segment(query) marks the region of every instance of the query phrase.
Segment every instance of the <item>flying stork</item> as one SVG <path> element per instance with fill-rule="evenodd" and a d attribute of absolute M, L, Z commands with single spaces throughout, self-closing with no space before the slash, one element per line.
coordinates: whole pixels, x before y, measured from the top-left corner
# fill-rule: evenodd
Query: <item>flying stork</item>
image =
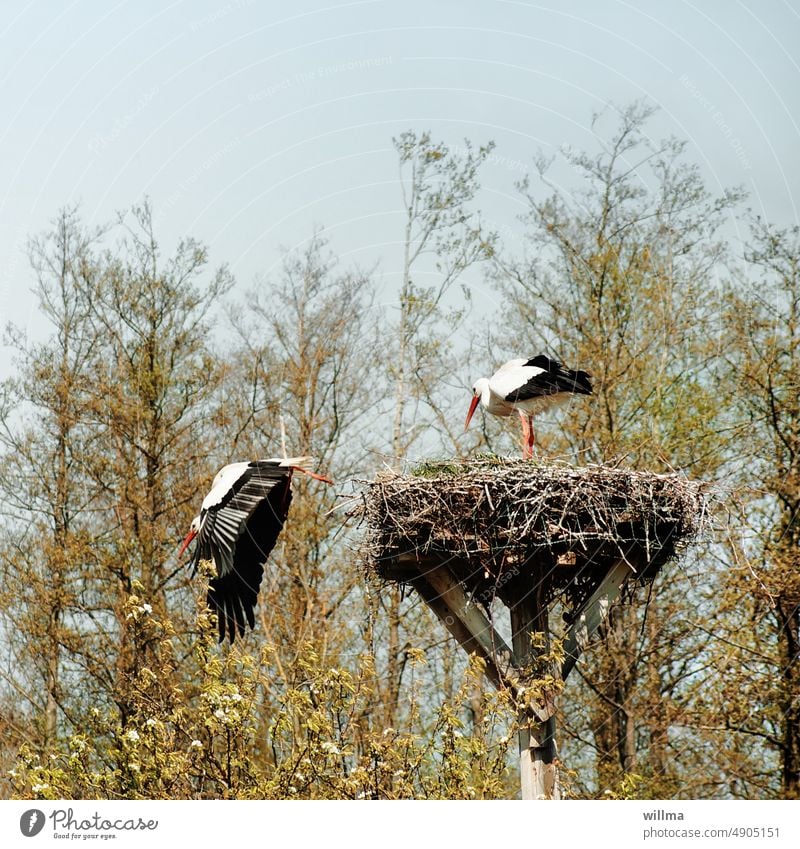
<path fill-rule="evenodd" d="M 226 633 L 232 644 L 237 633 L 245 635 L 245 618 L 251 629 L 255 626 L 254 612 L 265 563 L 285 522 L 292 497 L 291 481 L 294 470 L 318 480 L 333 483 L 328 479 L 309 470 L 312 460 L 309 456 L 283 459 L 269 459 L 234 463 L 224 466 L 215 477 L 210 490 L 203 500 L 199 515 L 193 519 L 178 555 L 179 559 L 196 536 L 197 542 L 191 561 L 194 576 L 202 559 L 214 562 L 216 575 L 210 579 L 207 600 L 208 605 L 218 616 L 219 643 L 225 639 Z"/>
<path fill-rule="evenodd" d="M 532 458 L 534 440 L 533 415 L 566 401 L 573 394 L 592 394 L 592 388 L 589 373 L 567 369 L 559 362 L 544 355 L 540 355 L 529 359 L 514 359 L 504 364 L 489 378 L 479 378 L 472 387 L 473 396 L 465 422 L 465 432 L 479 403 L 492 415 L 507 417 L 517 411 L 521 418 L 523 434 L 523 458 Z"/>

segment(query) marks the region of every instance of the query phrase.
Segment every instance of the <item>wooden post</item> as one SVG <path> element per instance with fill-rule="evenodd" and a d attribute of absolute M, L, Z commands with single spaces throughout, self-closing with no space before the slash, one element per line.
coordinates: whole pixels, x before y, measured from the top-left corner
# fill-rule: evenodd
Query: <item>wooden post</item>
<path fill-rule="evenodd" d="M 484 660 L 486 675 L 497 689 L 510 689 L 515 699 L 519 699 L 525 684 L 520 678 L 513 652 L 494 628 L 492 624 L 465 592 L 448 567 L 444 563 L 427 563 L 425 569 L 410 581 L 422 598 L 468 654 L 475 653 Z M 541 722 L 546 721 L 552 712 L 552 706 L 531 704 L 529 713 Z"/>
<path fill-rule="evenodd" d="M 402 579 L 412 584 L 424 600 L 468 654 L 475 653 L 485 661 L 487 678 L 498 688 L 509 688 L 517 700 L 524 703 L 520 717 L 519 739 L 521 799 L 559 799 L 556 741 L 555 698 L 554 693 L 544 693 L 542 699 L 532 699 L 529 690 L 531 679 L 539 673 L 536 668 L 537 655 L 549 651 L 549 626 L 548 609 L 541 596 L 542 579 L 533 572 L 519 589 L 520 597 L 510 608 L 512 647 L 508 647 L 491 622 L 467 594 L 451 569 L 452 558 L 429 558 L 413 560 L 415 568 L 398 558 L 388 562 L 395 580 Z M 565 635 L 565 658 L 561 669 L 553 669 L 553 675 L 565 680 L 591 636 L 608 614 L 610 604 L 618 597 L 625 582 L 636 570 L 628 559 L 620 558 L 612 563 L 602 580 L 575 613 L 575 619 Z M 544 646 L 535 646 L 532 633 L 544 634 Z"/>
<path fill-rule="evenodd" d="M 554 704 L 546 697 L 548 718 L 540 722 L 523 721 L 519 733 L 521 799 L 560 799 L 556 760 Z M 535 661 L 537 650 L 530 635 L 534 632 L 543 633 L 549 647 L 549 636 L 547 608 L 539 603 L 539 595 L 532 580 L 523 596 L 510 610 L 514 662 L 519 672 Z"/>

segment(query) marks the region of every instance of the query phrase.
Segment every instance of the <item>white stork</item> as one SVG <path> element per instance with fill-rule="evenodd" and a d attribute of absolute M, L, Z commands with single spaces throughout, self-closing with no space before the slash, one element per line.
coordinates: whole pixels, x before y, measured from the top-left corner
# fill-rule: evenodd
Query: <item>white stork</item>
<path fill-rule="evenodd" d="M 492 414 L 498 416 L 511 416 L 516 410 L 521 418 L 523 434 L 523 458 L 532 457 L 534 441 L 533 416 L 569 399 L 572 394 L 592 394 L 590 375 L 583 371 L 577 371 L 564 368 L 560 362 L 543 355 L 529 359 L 514 359 L 504 364 L 489 378 L 479 378 L 472 387 L 473 396 L 465 422 L 465 432 L 479 402 Z"/>
<path fill-rule="evenodd" d="M 291 482 L 293 472 L 297 471 L 327 483 L 332 481 L 307 469 L 312 460 L 308 456 L 283 459 L 270 459 L 235 463 L 224 466 L 215 476 L 211 489 L 202 502 L 200 513 L 192 521 L 179 553 L 179 559 L 194 538 L 198 539 L 191 563 L 194 576 L 201 560 L 213 560 L 217 575 L 209 581 L 207 603 L 218 616 L 219 642 L 223 641 L 226 634 L 232 643 L 237 633 L 244 636 L 246 619 L 251 629 L 255 626 L 254 612 L 265 563 L 285 522 L 292 497 Z"/>

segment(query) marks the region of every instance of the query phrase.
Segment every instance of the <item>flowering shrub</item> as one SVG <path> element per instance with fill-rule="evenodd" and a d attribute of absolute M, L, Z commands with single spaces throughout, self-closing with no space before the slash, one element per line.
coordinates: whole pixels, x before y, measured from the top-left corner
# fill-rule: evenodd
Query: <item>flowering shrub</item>
<path fill-rule="evenodd" d="M 192 660 L 199 675 L 196 688 L 175 683 L 175 663 L 169 640 L 169 630 L 138 597 L 130 597 L 131 617 L 142 641 L 161 639 L 161 668 L 140 667 L 127 685 L 125 716 L 116 707 L 90 710 L 82 728 L 43 753 L 23 748 L 11 776 L 15 796 L 22 798 L 241 798 L 303 799 L 502 798 L 516 795 L 516 768 L 509 769 L 509 749 L 515 749 L 514 706 L 507 694 L 487 690 L 480 661 L 472 659 L 453 698 L 431 708 L 432 695 L 415 682 L 406 689 L 403 730 L 375 725 L 377 681 L 373 656 L 364 653 L 351 668 L 327 667 L 313 645 L 305 644 L 294 665 L 291 686 L 276 684 L 274 647 L 264 644 L 257 657 L 236 647 L 221 650 L 215 647 L 206 612 L 202 614 Z M 409 661 L 415 667 L 425 666 L 424 652 L 410 648 Z"/>

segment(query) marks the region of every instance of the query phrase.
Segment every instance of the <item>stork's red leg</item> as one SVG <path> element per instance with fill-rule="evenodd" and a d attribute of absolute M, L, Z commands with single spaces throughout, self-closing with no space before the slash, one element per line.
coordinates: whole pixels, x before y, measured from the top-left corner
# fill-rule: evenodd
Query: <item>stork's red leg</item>
<path fill-rule="evenodd" d="M 533 456 L 533 449 L 535 440 L 535 436 L 533 422 L 533 414 L 528 417 L 529 434 L 528 453 L 529 458 Z"/>
<path fill-rule="evenodd" d="M 523 436 L 522 437 L 523 459 L 527 459 L 531 456 L 530 449 L 530 441 L 531 437 L 530 433 L 529 418 L 524 412 L 519 411 L 522 427 Z"/>
<path fill-rule="evenodd" d="M 294 466 L 290 467 L 293 471 L 297 471 L 313 479 L 329 484 L 333 484 L 332 480 L 324 476 L 309 470 L 300 466 Z"/>

